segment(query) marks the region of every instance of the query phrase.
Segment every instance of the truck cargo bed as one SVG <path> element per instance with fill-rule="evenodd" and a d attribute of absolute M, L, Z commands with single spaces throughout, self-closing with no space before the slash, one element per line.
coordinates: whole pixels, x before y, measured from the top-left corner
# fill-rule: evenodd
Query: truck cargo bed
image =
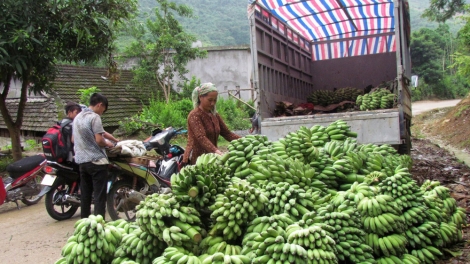
<path fill-rule="evenodd" d="M 367 111 L 349 112 L 296 116 L 264 118 L 261 122 L 261 133 L 267 136 L 269 140 L 274 141 L 286 135 L 290 132 L 295 131 L 302 126 L 309 128 L 314 125 L 321 125 L 326 126 L 339 119 L 346 121 L 351 127 L 351 131 L 358 133 L 357 142 L 364 144 L 370 143 L 379 144 L 401 144 L 400 134 L 399 113 L 398 108 L 390 109 Z"/>

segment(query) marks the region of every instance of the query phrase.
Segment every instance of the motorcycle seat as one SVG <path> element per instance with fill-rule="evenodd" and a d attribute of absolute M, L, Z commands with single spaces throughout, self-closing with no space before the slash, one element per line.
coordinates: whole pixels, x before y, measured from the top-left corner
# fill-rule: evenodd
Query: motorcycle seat
<path fill-rule="evenodd" d="M 11 178 L 15 179 L 34 169 L 39 166 L 42 162 L 46 160 L 44 156 L 42 155 L 33 155 L 35 156 L 26 157 L 13 163 L 9 164 L 6 168 L 6 170 L 9 174 Z"/>

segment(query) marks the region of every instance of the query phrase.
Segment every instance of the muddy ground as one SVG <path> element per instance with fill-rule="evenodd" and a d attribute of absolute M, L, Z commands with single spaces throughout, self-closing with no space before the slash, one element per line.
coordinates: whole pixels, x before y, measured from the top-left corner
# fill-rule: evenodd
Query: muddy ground
<path fill-rule="evenodd" d="M 28 206 L 20 204 L 20 211 L 12 203 L 0 206 L 0 263 L 45 264 L 51 264 L 60 257 L 60 252 L 62 247 L 73 232 L 73 225 L 79 218 L 79 210 L 72 219 L 59 222 L 49 217 L 45 209 L 44 202 L 40 201 L 38 205 Z M 452 195 L 462 207 L 468 208 L 470 168 L 462 162 L 463 158 L 458 158 L 443 147 L 451 145 L 435 134 L 428 131 L 423 127 L 432 127 L 433 122 L 440 122 L 441 118 L 451 109 L 427 113 L 425 118 L 414 118 L 413 130 L 413 148 L 411 154 L 413 161 L 413 168 L 412 173 L 415 179 L 420 183 L 426 179 L 437 180 L 452 190 Z M 470 248 L 467 242 L 470 238 L 469 231 L 466 227 L 464 231 L 464 241 L 453 248 L 445 249 L 446 259 L 438 263 L 470 263 Z M 470 155 L 462 150 L 463 155 L 470 161 Z M 451 253 L 462 253 L 456 257 L 452 257 Z M 433 142 L 427 139 L 422 138 L 431 138 Z"/>

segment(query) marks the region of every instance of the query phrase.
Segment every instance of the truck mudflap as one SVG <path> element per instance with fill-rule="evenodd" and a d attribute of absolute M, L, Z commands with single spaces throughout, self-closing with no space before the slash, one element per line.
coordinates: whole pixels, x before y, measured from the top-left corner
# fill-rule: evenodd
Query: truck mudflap
<path fill-rule="evenodd" d="M 384 144 L 397 145 L 402 143 L 400 132 L 399 113 L 398 109 L 385 109 L 383 110 L 378 110 L 359 112 L 351 112 L 323 114 L 301 116 L 279 117 L 266 118 L 261 121 L 261 134 L 266 135 L 270 141 L 275 141 L 291 132 L 298 130 L 301 126 L 305 126 L 309 128 L 314 125 L 320 125 L 327 126 L 337 120 L 341 119 L 351 126 L 351 131 L 358 133 L 357 139 L 358 143 L 365 144 L 371 143 L 379 145 Z"/>

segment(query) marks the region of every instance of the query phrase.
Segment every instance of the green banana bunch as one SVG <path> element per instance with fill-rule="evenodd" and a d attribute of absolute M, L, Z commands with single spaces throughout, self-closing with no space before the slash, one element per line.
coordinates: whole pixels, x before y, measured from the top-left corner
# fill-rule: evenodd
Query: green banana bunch
<path fill-rule="evenodd" d="M 66 244 L 62 249 L 61 255 L 66 259 L 66 263 L 97 263 L 106 262 L 111 260 L 117 246 L 120 242 L 122 234 L 115 226 L 106 227 L 104 219 L 101 215 L 96 216 L 91 214 L 88 218 L 84 218 L 77 221 L 74 226 L 75 227 L 74 234 L 68 239 Z"/>
<path fill-rule="evenodd" d="M 393 198 L 388 195 L 377 195 L 370 198 L 366 197 L 360 201 L 357 207 L 363 218 L 364 230 L 368 233 L 374 233 L 379 235 L 383 235 L 396 232 L 397 233 L 403 232 L 405 227 L 405 222 L 401 216 L 401 210 L 396 205 Z"/>
<path fill-rule="evenodd" d="M 370 233 L 366 235 L 366 244 L 370 246 L 374 251 L 374 255 L 379 256 L 389 257 L 396 256 L 394 257 L 400 256 L 407 252 L 406 246 L 408 242 L 407 238 L 403 235 L 399 234 L 392 234 L 385 236 L 381 237 L 374 233 Z"/>
<path fill-rule="evenodd" d="M 350 130 L 350 126 L 344 120 L 338 119 L 326 127 L 325 131 L 328 135 L 331 141 L 332 140 L 336 140 L 343 141 L 347 139 L 349 137 L 355 138 L 357 137 L 357 133 Z"/>
<path fill-rule="evenodd" d="M 461 228 L 456 226 L 454 223 L 450 222 L 450 223 L 443 222 L 441 223 L 440 224 L 440 231 L 444 246 L 447 246 L 460 241 L 462 240 L 462 232 Z"/>
<path fill-rule="evenodd" d="M 336 243 L 337 258 L 341 261 L 346 261 L 348 260 L 354 263 L 365 262 L 373 262 L 372 249 L 365 242 L 365 233 L 362 229 L 361 216 L 356 208 L 356 204 L 354 201 L 346 199 L 346 192 L 341 192 L 331 200 L 330 203 L 319 209 L 314 221 L 317 223 L 324 223 L 334 228 L 330 232 L 332 237 Z M 308 225 L 308 220 L 306 222 Z"/>
<path fill-rule="evenodd" d="M 183 248 L 179 247 L 169 247 L 164 250 L 164 251 L 162 256 L 155 258 L 152 262 L 152 264 L 184 264 L 188 263 L 189 264 L 201 264 L 202 260 L 193 254 L 189 251 Z"/>
<path fill-rule="evenodd" d="M 456 200 L 450 196 L 450 191 L 447 187 L 441 186 L 438 181 L 433 181 L 427 180 L 421 185 L 421 190 L 424 191 L 423 197 L 426 205 L 430 208 L 429 212 L 432 220 L 438 222 L 454 223 L 461 231 L 461 227 L 467 223 L 465 209 L 458 207 Z"/>
<path fill-rule="evenodd" d="M 262 135 L 248 135 L 244 137 L 236 140 L 231 141 L 228 147 L 228 157 L 224 165 L 229 168 L 232 174 L 238 173 L 236 177 L 244 178 L 248 175 L 247 171 L 248 165 L 254 155 L 258 153 L 259 150 L 271 145 L 271 143 L 266 136 Z M 241 173 L 243 171 L 246 173 Z"/>
<path fill-rule="evenodd" d="M 368 184 L 369 185 L 377 185 L 387 178 L 387 176 L 385 173 L 378 171 L 374 171 L 365 176 L 364 183 Z"/>
<path fill-rule="evenodd" d="M 269 182 L 265 189 L 269 194 L 269 202 L 266 207 L 267 212 L 274 214 L 279 214 L 286 213 L 297 219 L 303 217 L 301 216 L 321 206 L 324 200 L 320 199 L 322 194 L 320 191 L 315 191 L 311 188 L 305 189 L 296 184 L 292 185 L 286 182 L 274 183 Z"/>
<path fill-rule="evenodd" d="M 443 246 L 443 242 L 441 234 L 439 230 L 440 226 L 437 222 L 426 221 L 420 225 L 416 227 L 417 226 L 412 226 L 408 228 L 405 232 L 405 234 L 408 240 L 410 248 L 417 249 L 432 245 L 434 246 L 441 247 Z"/>
<path fill-rule="evenodd" d="M 139 228 L 128 234 L 124 234 L 121 241 L 120 245 L 117 249 L 114 254 L 114 259 L 112 264 L 119 264 L 130 260 L 135 261 L 138 263 L 147 264 L 151 263 L 154 258 L 162 254 L 164 249 L 167 246 L 158 239 L 158 238 L 143 230 Z"/>
<path fill-rule="evenodd" d="M 420 259 L 410 254 L 407 253 L 402 256 L 401 260 L 403 264 L 418 264 L 422 263 Z"/>
<path fill-rule="evenodd" d="M 194 204 L 195 207 L 202 208 L 206 207 L 214 202 L 216 195 L 224 191 L 230 178 L 230 169 L 224 166 L 212 161 L 211 155 L 208 154 L 203 157 L 198 158 L 197 164 L 184 167 L 176 174 L 171 177 L 171 182 L 173 193 L 180 201 L 187 202 Z"/>
<path fill-rule="evenodd" d="M 215 236 L 221 232 L 226 240 L 232 240 L 242 236 L 242 229 L 247 223 L 255 218 L 257 213 L 264 209 L 264 207 L 268 200 L 268 198 L 252 186 L 246 180 L 240 180 L 235 178 L 224 193 L 217 195 L 215 203 L 208 208 L 212 210 L 211 219 L 215 220 L 215 223 L 209 235 Z"/>
<path fill-rule="evenodd" d="M 232 263 L 237 264 L 239 263 L 244 264 L 248 264 L 252 263 L 250 258 L 246 256 L 242 255 L 227 255 L 221 252 L 217 252 L 211 255 L 206 254 L 199 257 L 199 259 L 202 259 L 202 264 L 223 264 L 227 263 L 228 264 Z"/>
<path fill-rule="evenodd" d="M 311 132 L 311 142 L 313 146 L 318 147 L 323 147 L 325 143 L 329 141 L 329 137 L 328 133 L 325 132 L 326 128 L 325 126 L 319 125 L 314 125 L 309 129 Z"/>
<path fill-rule="evenodd" d="M 337 98 L 339 102 L 346 101 L 356 101 L 358 96 L 361 95 L 362 95 L 363 91 L 360 89 L 359 89 L 352 87 L 345 87 L 343 88 L 337 89 L 335 92 L 336 98 Z"/>
<path fill-rule="evenodd" d="M 318 137 L 313 135 L 312 131 L 305 126 L 301 126 L 298 130 L 293 132 L 289 132 L 285 137 L 279 140 L 285 147 L 286 154 L 292 159 L 296 159 L 304 163 L 309 163 L 318 159 L 319 152 L 317 148 L 312 141 L 317 141 Z"/>
<path fill-rule="evenodd" d="M 362 111 L 372 110 L 379 109 L 384 109 L 396 107 L 396 95 L 390 92 L 390 90 L 383 88 L 377 88 L 367 94 L 362 95 L 357 97 L 356 103 Z"/>
<path fill-rule="evenodd" d="M 422 262 L 420 263 L 435 263 L 436 260 L 443 255 L 438 249 L 432 246 L 428 246 L 420 249 L 413 249 L 410 254 L 417 258 Z"/>
<path fill-rule="evenodd" d="M 223 237 L 215 237 L 209 236 L 202 240 L 200 246 L 199 244 L 199 248 L 203 254 L 213 255 L 214 254 L 218 252 L 223 253 L 226 255 L 240 255 L 242 250 L 240 246 L 232 244 L 229 244 L 223 240 Z"/>
<path fill-rule="evenodd" d="M 283 214 L 273 214 L 270 216 L 261 216 L 254 219 L 250 222 L 247 228 L 246 232 L 249 233 L 260 233 L 267 230 L 270 227 L 275 229 L 279 227 L 285 230 L 289 225 L 294 224 L 294 220 L 295 220 L 290 214 L 286 213 L 281 213 Z"/>
<path fill-rule="evenodd" d="M 379 183 L 380 193 L 391 196 L 394 198 L 397 205 L 402 211 L 406 212 L 407 209 L 414 207 L 418 207 L 424 204 L 424 200 L 422 197 L 422 192 L 419 187 L 417 183 L 411 177 L 409 173 L 407 168 L 400 168 L 395 170 L 396 174 L 385 178 Z"/>
<path fill-rule="evenodd" d="M 315 105 L 327 106 L 331 104 L 339 103 L 334 91 L 330 90 L 316 90 L 313 92 L 307 98 L 307 102 L 313 103 Z"/>
<path fill-rule="evenodd" d="M 287 237 L 287 243 L 300 247 L 304 248 L 307 252 L 307 263 L 338 263 L 336 247 L 335 246 L 335 242 L 332 237 L 330 232 L 325 230 L 328 226 L 323 224 L 314 224 L 308 227 L 304 228 L 296 224 L 290 226 L 286 229 Z"/>
<path fill-rule="evenodd" d="M 248 182 L 254 183 L 266 181 L 277 183 L 283 182 L 291 184 L 296 184 L 303 188 L 312 188 L 321 191 L 326 190 L 326 185 L 315 177 L 315 169 L 305 164 L 298 160 L 289 159 L 284 159 L 276 155 L 271 155 L 269 159 L 263 159 L 256 155 L 249 164 L 249 168 L 252 175 L 247 178 Z"/>
<path fill-rule="evenodd" d="M 142 230 L 148 232 L 164 242 L 163 234 L 165 229 L 175 225 L 182 229 L 185 234 L 191 237 L 192 241 L 196 243 L 201 240 L 201 236 L 200 232 L 202 232 L 200 215 L 199 211 L 192 207 L 180 206 L 174 194 L 160 194 L 156 193 L 146 197 L 145 201 L 141 202 L 137 207 L 136 221 Z"/>
<path fill-rule="evenodd" d="M 351 201 L 358 205 L 360 201 L 361 201 L 366 197 L 370 198 L 376 194 L 376 191 L 371 187 L 373 186 L 366 184 L 368 183 L 360 183 L 356 181 L 351 186 L 348 190 L 344 192 L 340 192 L 338 196 L 333 200 L 334 206 L 338 207 L 347 200 Z"/>

